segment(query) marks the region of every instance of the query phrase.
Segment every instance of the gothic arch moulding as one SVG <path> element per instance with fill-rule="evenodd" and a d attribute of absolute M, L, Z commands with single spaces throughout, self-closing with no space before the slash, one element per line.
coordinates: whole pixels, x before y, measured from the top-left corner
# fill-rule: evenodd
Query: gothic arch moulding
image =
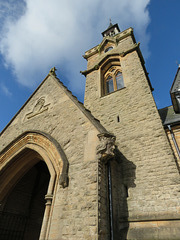
<path fill-rule="evenodd" d="M 46 164 L 49 170 L 51 177 L 50 183 L 49 184 L 48 193 L 52 194 L 54 186 L 55 180 L 59 178 L 59 183 L 63 188 L 68 186 L 68 162 L 64 152 L 59 144 L 52 137 L 47 134 L 40 132 L 32 131 L 34 132 L 26 132 L 21 135 L 8 145 L 0 154 L 0 190 L 1 188 L 0 200 L 4 199 L 3 198 L 9 190 L 8 184 L 9 182 L 10 187 L 13 185 L 14 179 L 18 173 L 22 172 L 22 174 L 31 168 L 36 162 L 37 158 L 43 160 Z M 22 161 L 18 161 L 18 157 L 24 152 L 29 153 L 34 151 L 34 158 L 28 160 L 28 157 Z M 3 174 L 8 171 L 12 174 Z"/>
<path fill-rule="evenodd" d="M 61 147 L 52 137 L 47 134 L 40 132 L 26 132 L 21 135 L 8 145 L 0 154 L 0 204 L 6 198 L 16 184 L 26 172 L 30 170 L 36 163 L 43 160 L 46 164 L 50 174 L 50 179 L 47 192 L 45 196 L 46 201 L 43 221 L 42 224 L 40 236 L 39 240 L 47 239 L 49 231 L 50 225 L 50 220 L 52 216 L 53 207 L 54 203 L 54 197 L 57 187 L 58 181 L 63 188 L 68 186 L 68 162 L 66 157 Z"/>

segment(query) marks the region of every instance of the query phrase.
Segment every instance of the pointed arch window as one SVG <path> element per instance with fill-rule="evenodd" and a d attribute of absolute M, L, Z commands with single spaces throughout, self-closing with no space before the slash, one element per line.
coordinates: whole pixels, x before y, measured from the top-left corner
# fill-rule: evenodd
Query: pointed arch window
<path fill-rule="evenodd" d="M 124 83 L 123 79 L 122 72 L 118 71 L 115 76 L 116 79 L 117 89 L 120 89 L 124 87 Z"/>
<path fill-rule="evenodd" d="M 109 75 L 106 80 L 106 88 L 108 93 L 115 91 L 114 90 L 113 77 L 110 75 Z"/>
<path fill-rule="evenodd" d="M 104 91 L 105 95 L 109 93 L 113 92 L 122 88 L 124 88 L 124 85 L 123 76 L 119 66 L 115 66 L 117 67 L 112 67 L 108 69 L 104 75 Z"/>

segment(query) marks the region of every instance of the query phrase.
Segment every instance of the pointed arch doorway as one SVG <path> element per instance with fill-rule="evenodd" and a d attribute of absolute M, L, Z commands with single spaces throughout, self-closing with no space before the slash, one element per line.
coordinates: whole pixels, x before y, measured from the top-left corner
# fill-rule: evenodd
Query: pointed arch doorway
<path fill-rule="evenodd" d="M 0 236 L 3 236 L 3 240 L 9 239 L 12 240 L 16 239 L 21 240 L 31 240 L 48 239 L 48 234 L 51 221 L 51 217 L 53 212 L 53 206 L 57 187 L 60 178 L 60 183 L 63 187 L 67 187 L 67 175 L 68 163 L 64 153 L 58 144 L 50 137 L 44 134 L 37 132 L 26 132 L 4 149 L 0 156 L 0 220 Z"/>

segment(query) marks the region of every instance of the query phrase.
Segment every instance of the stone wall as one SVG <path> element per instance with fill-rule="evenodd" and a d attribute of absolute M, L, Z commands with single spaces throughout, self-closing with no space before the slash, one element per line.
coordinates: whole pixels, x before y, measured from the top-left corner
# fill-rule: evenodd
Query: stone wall
<path fill-rule="evenodd" d="M 47 239 L 56 240 L 62 240 L 69 239 L 73 240 L 82 239 L 98 239 L 98 162 L 96 156 L 96 147 L 99 141 L 97 137 L 99 131 L 79 109 L 76 103 L 69 98 L 67 90 L 53 77 L 48 77 L 36 92 L 32 96 L 2 133 L 0 138 L 1 144 L 1 150 L 23 133 L 27 131 L 40 131 L 48 134 L 57 141 L 63 150 L 69 162 L 69 185 L 65 188 L 59 185 L 59 180 L 56 181 L 55 186 L 53 203 L 52 204 L 53 208 L 50 214 L 49 233 Z M 86 145 L 89 145 L 88 150 Z"/>
<path fill-rule="evenodd" d="M 177 162 L 177 166 L 180 172 L 180 160 L 178 155 L 177 150 L 174 144 L 170 131 L 167 129 L 166 128 L 166 132 L 170 143 L 172 148 L 175 155 L 176 160 Z M 174 135 L 175 140 L 180 150 L 180 128 L 177 124 L 177 126 L 173 126 L 171 127 L 172 131 L 172 132 Z"/>

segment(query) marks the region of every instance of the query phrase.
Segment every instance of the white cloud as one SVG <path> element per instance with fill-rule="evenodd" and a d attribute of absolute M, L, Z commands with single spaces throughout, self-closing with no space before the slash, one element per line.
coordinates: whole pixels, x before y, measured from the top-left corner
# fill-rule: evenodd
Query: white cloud
<path fill-rule="evenodd" d="M 12 95 L 12 94 L 8 88 L 2 83 L 0 85 L 1 90 L 7 97 L 11 97 Z"/>
<path fill-rule="evenodd" d="M 69 87 L 76 93 L 83 90 L 84 82 L 78 71 L 85 69 L 85 61 L 81 56 L 87 50 L 102 41 L 100 33 L 106 29 L 108 25 L 109 18 L 112 18 L 113 23 L 117 22 L 122 30 L 130 26 L 134 27 L 137 38 L 142 44 L 143 52 L 148 56 L 148 45 L 149 37 L 146 31 L 150 20 L 147 8 L 150 0 L 98 0 L 94 1 L 90 0 L 60 0 L 25 0 L 26 5 L 22 1 L 21 13 L 15 14 L 15 18 L 6 17 L 5 24 L 2 32 L 4 33 L 0 40 L 0 51 L 4 58 L 6 65 L 11 67 L 19 83 L 28 86 L 37 85 L 47 73 L 51 67 L 56 66 L 61 74 L 62 71 L 64 76 L 69 80 Z M 8 7 L 12 5 L 11 3 Z"/>
<path fill-rule="evenodd" d="M 0 0 L 0 28 L 1 28 L 4 22 L 4 20 L 9 20 L 13 21 L 18 19 L 20 14 L 21 16 L 24 13 L 25 7 L 26 4 L 25 4 L 24 0 L 5 0 L 7 1 Z"/>

